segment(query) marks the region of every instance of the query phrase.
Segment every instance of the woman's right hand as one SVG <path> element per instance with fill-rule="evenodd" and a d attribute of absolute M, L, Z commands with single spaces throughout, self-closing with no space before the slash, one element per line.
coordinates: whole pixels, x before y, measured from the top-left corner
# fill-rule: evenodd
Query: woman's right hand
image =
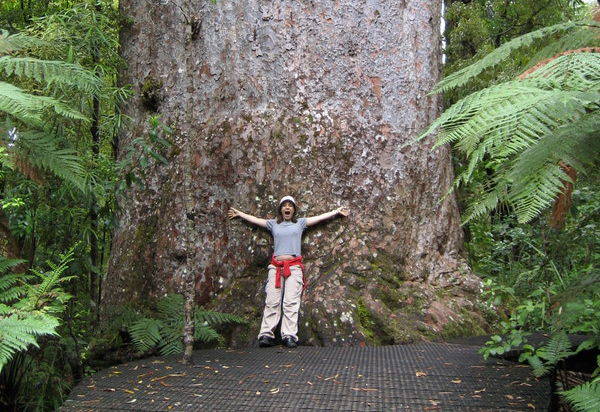
<path fill-rule="evenodd" d="M 228 212 L 228 215 L 229 219 L 233 219 L 240 216 L 240 211 L 232 207 L 231 207 Z"/>

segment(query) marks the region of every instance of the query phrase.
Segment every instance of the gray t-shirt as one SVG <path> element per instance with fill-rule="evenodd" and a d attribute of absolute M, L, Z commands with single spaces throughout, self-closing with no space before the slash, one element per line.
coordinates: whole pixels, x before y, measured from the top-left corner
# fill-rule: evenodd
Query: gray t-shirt
<path fill-rule="evenodd" d="M 301 256 L 301 240 L 302 234 L 306 227 L 306 218 L 299 218 L 296 223 L 284 221 L 278 224 L 276 220 L 272 219 L 267 220 L 267 229 L 271 231 L 274 239 L 274 256 L 287 255 Z"/>

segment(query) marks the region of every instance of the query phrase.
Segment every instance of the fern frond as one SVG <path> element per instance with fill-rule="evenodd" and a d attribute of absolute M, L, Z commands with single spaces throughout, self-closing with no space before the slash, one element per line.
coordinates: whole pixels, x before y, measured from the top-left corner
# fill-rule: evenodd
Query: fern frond
<path fill-rule="evenodd" d="M 136 347 L 139 351 L 146 351 L 157 347 L 162 355 L 168 355 L 183 352 L 183 329 L 184 321 L 183 317 L 184 297 L 179 294 L 170 294 L 160 299 L 157 305 L 160 319 L 142 319 L 131 324 L 128 329 L 134 340 Z M 222 341 L 222 337 L 211 326 L 229 323 L 244 324 L 248 322 L 242 318 L 234 315 L 205 310 L 197 307 L 194 312 L 195 339 L 205 342 Z"/>
<path fill-rule="evenodd" d="M 205 310 L 202 308 L 198 308 L 194 314 L 194 320 L 195 324 L 201 325 L 205 323 L 211 326 L 216 326 L 222 324 L 226 324 L 230 323 L 237 324 L 245 324 L 248 322 L 246 320 L 236 315 Z"/>
<path fill-rule="evenodd" d="M 45 132 L 24 132 L 19 135 L 20 137 L 17 149 L 29 162 L 33 166 L 37 168 L 49 171 L 64 180 L 71 183 L 83 192 L 87 192 L 88 186 L 87 182 L 91 177 L 79 155 L 71 149 L 62 148 L 58 148 L 56 142 L 58 138 Z"/>
<path fill-rule="evenodd" d="M 26 262 L 26 260 L 20 259 L 7 258 L 3 256 L 0 256 L 0 274 L 5 272 L 9 269 L 19 265 Z M 1 285 L 0 287 L 0 291 L 2 289 Z"/>
<path fill-rule="evenodd" d="M 512 52 L 521 48 L 531 45 L 534 41 L 557 33 L 569 31 L 584 25 L 596 27 L 600 27 L 598 23 L 593 21 L 587 22 L 571 22 L 561 23 L 551 26 L 545 27 L 516 38 L 502 45 L 475 63 L 451 74 L 438 83 L 432 93 L 444 92 L 463 85 L 478 75 L 486 69 L 492 67 L 506 59 Z"/>
<path fill-rule="evenodd" d="M 182 318 L 183 314 L 184 299 L 182 295 L 172 293 L 174 294 L 169 294 L 163 298 L 157 303 L 157 307 L 162 319 L 177 319 Z"/>
<path fill-rule="evenodd" d="M 194 333 L 194 338 L 199 341 L 207 343 L 218 341 L 222 339 L 221 335 L 209 326 L 196 326 Z"/>
<path fill-rule="evenodd" d="M 32 47 L 46 46 L 47 43 L 37 38 L 26 35 L 22 33 L 11 34 L 6 30 L 0 30 L 0 55 L 2 55 L 21 50 Z"/>
<path fill-rule="evenodd" d="M 525 223 L 534 218 L 539 212 L 553 203 L 557 195 L 563 190 L 564 186 L 570 179 L 559 165 L 561 161 L 574 167 L 581 172 L 585 171 L 584 166 L 596 159 L 600 151 L 600 113 L 594 112 L 585 115 L 575 123 L 569 124 L 557 129 L 517 156 L 511 168 L 507 173 L 508 179 L 514 182 L 508 194 L 508 198 L 514 206 L 519 222 Z"/>
<path fill-rule="evenodd" d="M 597 33 L 593 30 L 586 28 L 572 30 L 573 31 L 562 36 L 557 40 L 552 42 L 541 49 L 532 57 L 527 65 L 528 67 L 532 67 L 539 62 L 557 55 L 568 50 L 600 45 Z"/>
<path fill-rule="evenodd" d="M 161 355 L 165 356 L 179 353 L 183 352 L 183 321 L 179 322 L 176 322 L 166 327 L 161 330 L 162 339 L 160 345 L 160 351 Z"/>
<path fill-rule="evenodd" d="M 59 324 L 56 318 L 39 314 L 30 315 L 22 318 L 15 315 L 3 317 L 0 317 L 0 370 L 10 359 L 15 352 L 26 350 L 29 345 L 38 346 L 35 338 L 44 335 L 57 335 L 55 331 Z"/>
<path fill-rule="evenodd" d="M 598 91 L 600 83 L 600 53 L 596 52 L 581 52 L 573 51 L 573 53 L 566 54 L 556 57 L 527 75 L 527 79 L 542 79 L 556 83 L 557 88 L 565 90 L 594 91 Z"/>
<path fill-rule="evenodd" d="M 134 345 L 138 351 L 143 352 L 150 350 L 159 345 L 162 340 L 162 336 L 160 331 L 165 327 L 161 320 L 144 318 L 135 322 L 127 327 L 128 330 L 133 339 Z"/>
<path fill-rule="evenodd" d="M 568 336 L 565 332 L 558 332 L 560 333 L 553 334 L 548 342 L 542 347 L 535 352 L 540 358 L 545 360 L 546 365 L 555 365 L 559 361 L 573 354 L 571 350 L 571 343 Z"/>
<path fill-rule="evenodd" d="M 0 302 L 7 303 L 13 302 L 26 294 L 26 288 L 21 284 L 24 283 L 24 276 L 20 274 L 8 274 L 0 277 Z"/>
<path fill-rule="evenodd" d="M 591 381 L 575 387 L 567 391 L 560 392 L 560 395 L 564 396 L 567 401 L 573 406 L 574 410 L 584 412 L 594 412 L 600 410 L 600 381 L 596 380 L 597 381 Z"/>
<path fill-rule="evenodd" d="M 528 356 L 527 361 L 530 365 L 532 368 L 532 372 L 534 376 L 539 377 L 543 376 L 549 372 L 550 368 L 541 361 L 539 357 L 535 356 Z"/>
<path fill-rule="evenodd" d="M 20 57 L 4 56 L 0 58 L 0 71 L 4 72 L 7 76 L 13 75 L 28 78 L 52 86 L 66 86 L 87 93 L 96 95 L 99 94 L 101 87 L 101 80 L 90 71 L 78 65 L 61 61 L 42 60 L 29 57 Z"/>
<path fill-rule="evenodd" d="M 465 224 L 471 220 L 475 219 L 488 213 L 497 208 L 501 201 L 502 195 L 501 196 L 502 190 L 498 187 L 496 187 L 492 190 L 487 191 L 484 195 L 480 196 L 476 202 L 473 202 L 468 206 L 462 221 L 462 224 Z"/>
<path fill-rule="evenodd" d="M 39 128 L 43 128 L 44 122 L 43 117 L 44 111 L 48 109 L 53 111 L 60 116 L 74 120 L 88 121 L 87 117 L 63 103 L 53 98 L 45 96 L 38 96 L 30 94 L 19 88 L 11 84 L 0 81 L 0 112 L 3 112 L 21 121 L 26 124 Z"/>

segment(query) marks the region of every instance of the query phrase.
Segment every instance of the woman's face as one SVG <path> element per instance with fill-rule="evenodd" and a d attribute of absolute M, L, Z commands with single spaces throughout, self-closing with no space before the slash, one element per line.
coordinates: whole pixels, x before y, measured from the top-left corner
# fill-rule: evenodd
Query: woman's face
<path fill-rule="evenodd" d="M 280 208 L 282 216 L 285 221 L 290 221 L 293 217 L 295 212 L 295 208 L 292 202 L 286 201 L 285 201 Z"/>

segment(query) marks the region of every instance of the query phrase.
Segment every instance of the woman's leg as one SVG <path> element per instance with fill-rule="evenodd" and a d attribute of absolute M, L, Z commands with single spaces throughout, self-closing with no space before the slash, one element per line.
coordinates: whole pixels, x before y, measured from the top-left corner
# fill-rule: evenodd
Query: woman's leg
<path fill-rule="evenodd" d="M 258 337 L 267 336 L 274 339 L 274 334 L 273 332 L 279 322 L 281 315 L 281 288 L 275 288 L 275 276 L 276 270 L 275 266 L 269 264 L 268 279 L 265 289 L 266 293 L 265 305 L 260 332 L 259 332 Z"/>
<path fill-rule="evenodd" d="M 303 286 L 303 274 L 300 266 L 294 266 L 290 268 L 291 270 L 291 274 L 285 281 L 285 285 L 283 301 L 283 317 L 281 329 L 282 338 L 288 336 L 297 341 L 298 321 L 298 314 L 300 306 Z"/>

